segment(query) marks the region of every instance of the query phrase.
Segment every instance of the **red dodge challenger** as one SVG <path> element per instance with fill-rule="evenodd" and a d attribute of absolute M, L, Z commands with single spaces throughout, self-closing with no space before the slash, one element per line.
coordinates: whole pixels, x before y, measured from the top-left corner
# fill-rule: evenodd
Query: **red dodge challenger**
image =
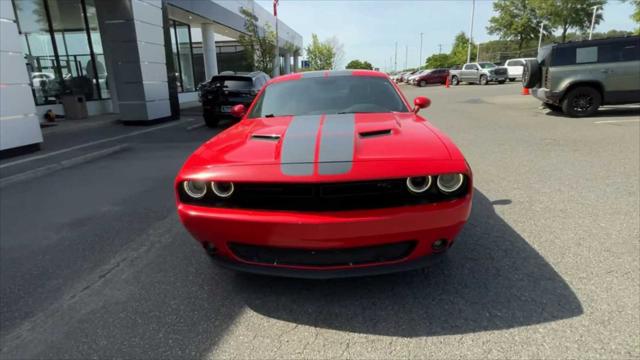
<path fill-rule="evenodd" d="M 239 104 L 231 110 L 241 121 L 209 140 L 190 156 L 177 176 L 175 183 L 178 212 L 183 225 L 219 264 L 236 270 L 269 275 L 312 278 L 326 278 L 368 275 L 416 269 L 426 266 L 452 245 L 470 213 L 472 193 L 472 173 L 461 152 L 451 140 L 416 112 L 431 103 L 426 97 L 416 97 L 413 110 L 395 84 L 381 72 L 348 70 L 297 73 L 272 79 L 261 91 L 248 109 Z"/>

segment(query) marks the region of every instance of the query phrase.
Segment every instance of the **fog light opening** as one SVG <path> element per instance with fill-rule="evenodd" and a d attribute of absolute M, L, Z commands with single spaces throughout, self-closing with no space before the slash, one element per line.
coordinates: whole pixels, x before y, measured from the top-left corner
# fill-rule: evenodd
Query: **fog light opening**
<path fill-rule="evenodd" d="M 432 243 L 432 248 L 434 252 L 440 252 L 446 250 L 448 245 L 448 241 L 445 239 L 438 239 Z"/>
<path fill-rule="evenodd" d="M 207 254 L 208 255 L 212 257 L 216 255 L 217 253 L 217 249 L 214 244 L 207 242 L 202 244 Z"/>
<path fill-rule="evenodd" d="M 234 184 L 231 182 L 211 182 L 212 189 L 215 195 L 219 196 L 217 197 L 225 198 L 229 197 L 233 194 L 234 190 Z"/>

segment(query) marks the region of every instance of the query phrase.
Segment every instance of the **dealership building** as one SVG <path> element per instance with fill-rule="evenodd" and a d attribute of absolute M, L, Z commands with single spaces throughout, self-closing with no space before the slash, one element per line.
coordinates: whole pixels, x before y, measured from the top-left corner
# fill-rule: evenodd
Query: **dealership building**
<path fill-rule="evenodd" d="M 254 15 L 261 30 L 276 28 L 276 19 L 270 12 L 251 0 L 0 0 L 0 150 L 35 147 L 43 141 L 40 125 L 47 110 L 63 115 L 66 109 L 81 106 L 88 116 L 116 113 L 121 121 L 138 123 L 155 122 L 175 117 L 177 107 L 197 101 L 197 85 L 221 71 L 252 71 L 238 39 L 245 31 L 245 19 L 240 9 L 250 10 Z M 297 49 L 302 49 L 302 36 L 282 22 L 278 21 L 279 62 L 276 71 L 283 74 L 295 71 L 299 62 Z"/>

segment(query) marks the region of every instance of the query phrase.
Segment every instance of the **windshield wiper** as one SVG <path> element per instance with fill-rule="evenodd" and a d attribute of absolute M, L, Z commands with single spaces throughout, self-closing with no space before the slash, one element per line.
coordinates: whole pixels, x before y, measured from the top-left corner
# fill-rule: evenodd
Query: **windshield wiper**
<path fill-rule="evenodd" d="M 293 115 L 281 114 L 276 115 L 272 113 L 270 114 L 268 114 L 263 117 L 267 118 L 280 117 L 287 116 L 291 116 Z"/>

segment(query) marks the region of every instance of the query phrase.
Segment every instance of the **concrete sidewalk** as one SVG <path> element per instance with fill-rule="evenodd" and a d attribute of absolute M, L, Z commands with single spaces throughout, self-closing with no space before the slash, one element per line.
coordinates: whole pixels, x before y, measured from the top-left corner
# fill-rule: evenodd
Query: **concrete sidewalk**
<path fill-rule="evenodd" d="M 44 141 L 41 145 L 41 150 L 3 159 L 0 160 L 0 184 L 8 178 L 21 174 L 33 172 L 39 174 L 42 169 L 58 168 L 60 164 L 73 164 L 94 158 L 99 154 L 106 154 L 123 149 L 128 140 L 132 137 L 141 135 L 158 130 L 183 125 L 187 126 L 192 122 L 199 118 L 199 108 L 183 109 L 181 119 L 145 126 L 131 126 L 120 123 L 118 114 L 107 114 L 93 117 L 83 120 L 63 120 L 57 121 L 55 126 L 42 127 Z"/>

